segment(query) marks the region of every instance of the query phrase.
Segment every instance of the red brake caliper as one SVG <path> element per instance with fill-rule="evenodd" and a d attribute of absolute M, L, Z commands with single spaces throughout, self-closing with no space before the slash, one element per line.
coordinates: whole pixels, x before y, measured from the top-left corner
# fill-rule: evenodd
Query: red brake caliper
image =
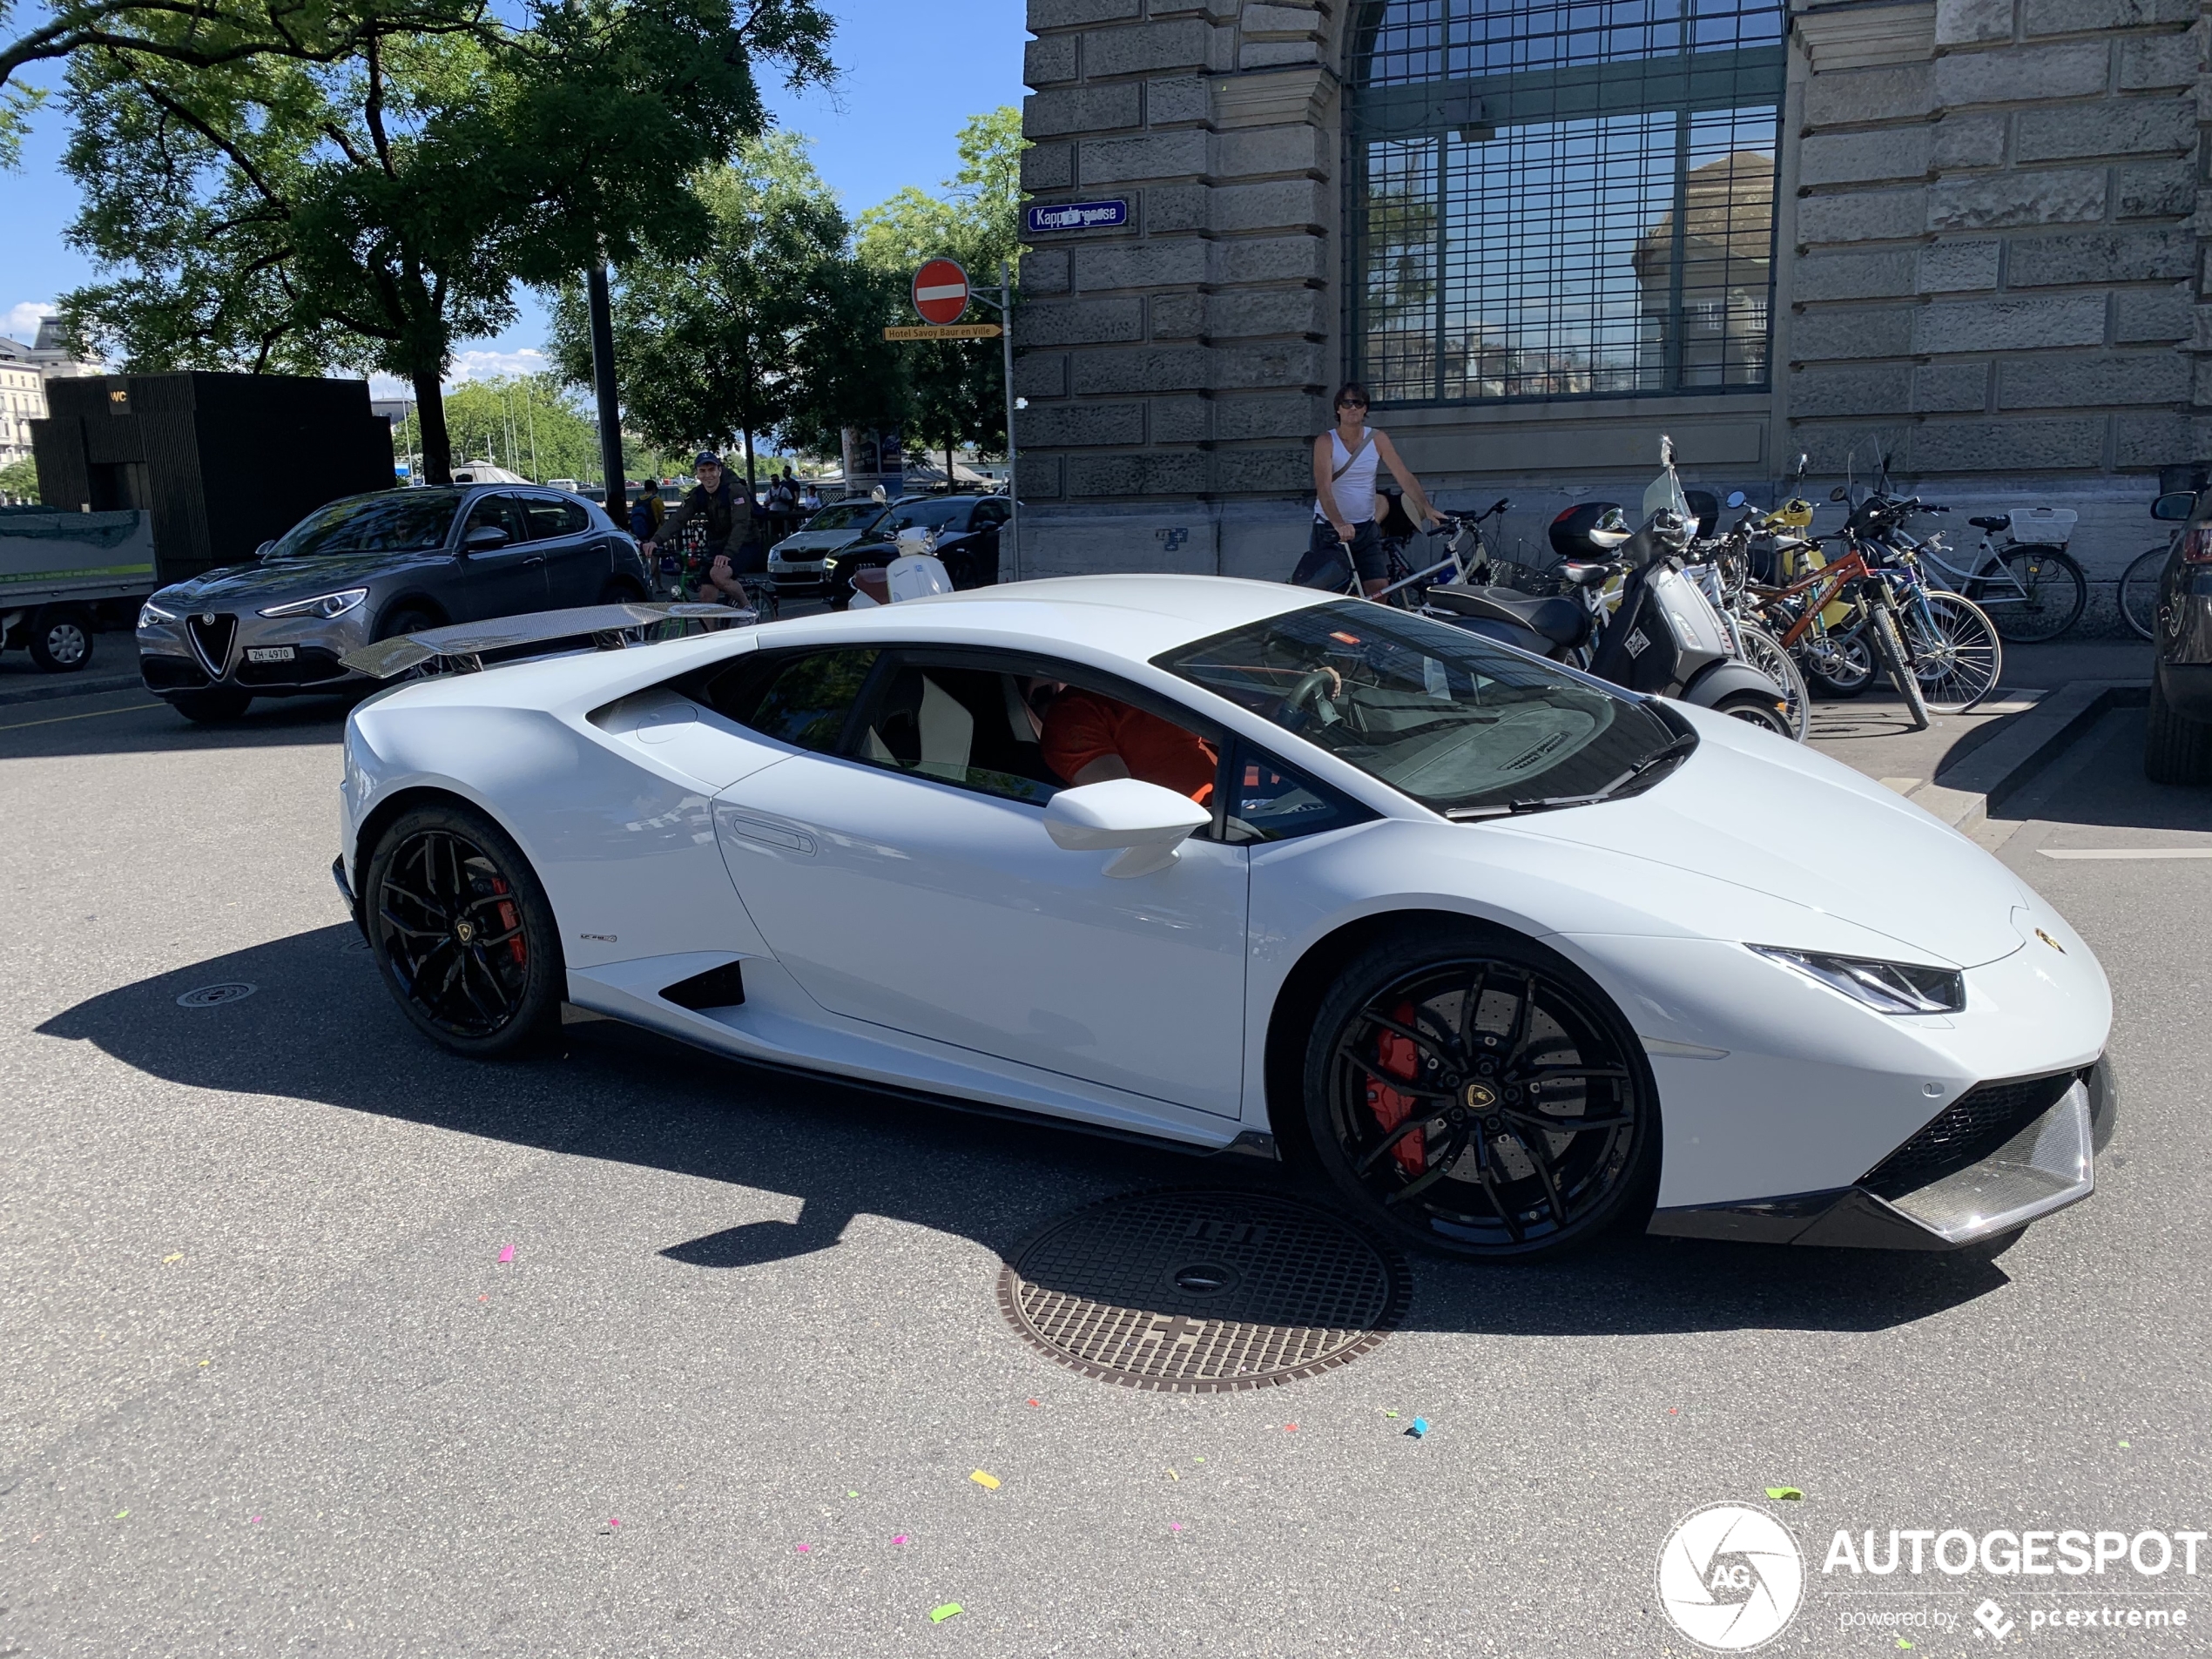
<path fill-rule="evenodd" d="M 524 940 L 519 931 L 519 915 L 516 906 L 510 901 L 503 901 L 496 907 L 500 919 L 502 930 L 514 934 L 507 941 L 512 961 L 518 966 L 526 966 L 526 950 Z M 491 884 L 496 894 L 505 894 L 509 890 L 502 878 L 494 877 Z"/>
<path fill-rule="evenodd" d="M 1412 1082 L 1419 1072 L 1419 1052 L 1412 1040 L 1386 1030 L 1378 1036 L 1376 1068 L 1387 1075 Z M 1366 1102 L 1386 1133 L 1398 1128 L 1418 1104 L 1416 1097 L 1394 1090 L 1370 1077 L 1366 1084 Z M 1417 1130 L 1402 1138 L 1393 1149 L 1393 1154 L 1407 1174 L 1419 1175 L 1426 1170 L 1425 1134 Z M 1417 1015 L 1409 1001 L 1394 1009 L 1393 1017 L 1400 1024 L 1412 1028 Z"/>

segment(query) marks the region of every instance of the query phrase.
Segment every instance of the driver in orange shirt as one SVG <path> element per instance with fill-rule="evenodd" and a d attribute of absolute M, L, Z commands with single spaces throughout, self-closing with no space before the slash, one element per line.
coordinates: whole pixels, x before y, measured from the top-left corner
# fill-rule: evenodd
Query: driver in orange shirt
<path fill-rule="evenodd" d="M 1203 805 L 1211 801 L 1218 759 L 1213 746 L 1178 725 L 1103 694 L 1076 689 L 1061 689 L 1043 714 L 1041 745 L 1045 763 L 1069 786 L 1081 786 L 1129 777 L 1171 789 Z"/>

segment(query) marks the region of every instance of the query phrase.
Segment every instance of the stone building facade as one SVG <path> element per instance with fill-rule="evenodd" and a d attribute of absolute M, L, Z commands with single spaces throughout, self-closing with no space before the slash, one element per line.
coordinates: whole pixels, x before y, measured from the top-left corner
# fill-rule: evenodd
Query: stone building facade
<path fill-rule="evenodd" d="M 1514 498 L 1505 541 L 1534 550 L 1560 506 L 1642 485 L 1668 432 L 1692 479 L 1764 495 L 1801 451 L 1819 484 L 1865 475 L 1885 453 L 1900 482 L 1966 512 L 2047 503 L 2080 514 L 2074 550 L 2103 577 L 2155 537 L 2147 510 L 2160 466 L 2212 455 L 2212 210 L 2199 122 L 2212 118 L 2202 0 L 1030 0 L 1024 186 L 1036 203 L 1125 200 L 1125 226 L 1032 235 L 1015 327 L 1025 571 L 1157 568 L 1280 577 L 1304 542 L 1311 443 L 1343 378 L 1374 385 L 1378 423 L 1448 505 Z"/>

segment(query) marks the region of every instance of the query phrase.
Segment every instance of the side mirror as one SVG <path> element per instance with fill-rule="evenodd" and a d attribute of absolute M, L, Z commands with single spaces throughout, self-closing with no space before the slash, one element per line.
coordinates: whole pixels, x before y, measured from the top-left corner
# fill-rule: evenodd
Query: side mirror
<path fill-rule="evenodd" d="M 492 550 L 507 545 L 510 539 L 507 531 L 496 525 L 479 525 L 467 531 L 462 540 L 462 550 L 469 552 Z"/>
<path fill-rule="evenodd" d="M 1726 498 L 1725 504 L 1730 509 L 1740 509 L 1746 505 L 1747 498 L 1742 489 L 1731 492 Z"/>
<path fill-rule="evenodd" d="M 1164 787 L 1132 779 L 1122 779 L 1062 790 L 1046 805 L 1043 816 L 1048 833 L 1057 846 L 1072 851 L 1122 850 L 1105 867 L 1105 875 L 1126 879 L 1154 873 L 1175 862 L 1180 843 L 1211 821 L 1211 813 L 1190 799 Z"/>
<path fill-rule="evenodd" d="M 2164 494 L 2156 498 L 2151 506 L 2151 516 L 2156 520 L 2174 522 L 2187 522 L 2195 516 L 2199 497 L 2195 491 L 2179 491 Z"/>
<path fill-rule="evenodd" d="M 1831 490 L 1830 500 L 1836 502 L 1842 502 L 1848 501 L 1848 493 L 1844 486 L 1838 486 Z"/>

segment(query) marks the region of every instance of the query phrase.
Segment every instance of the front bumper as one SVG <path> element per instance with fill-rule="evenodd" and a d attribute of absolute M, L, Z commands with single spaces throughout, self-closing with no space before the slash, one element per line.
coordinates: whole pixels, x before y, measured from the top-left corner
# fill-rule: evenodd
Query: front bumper
<path fill-rule="evenodd" d="M 340 618 L 264 618 L 252 612 L 192 613 L 173 622 L 152 624 L 137 631 L 142 678 L 145 689 L 159 696 L 226 688 L 260 696 L 319 694 L 376 684 L 345 668 L 339 658 L 367 641 L 367 624 L 360 609 Z M 255 661 L 253 652 L 288 651 L 291 657 L 274 661 Z M 214 614 L 214 624 L 200 623 L 202 614 Z"/>
<path fill-rule="evenodd" d="M 2107 1059 L 2080 1073 L 1983 1085 L 1960 1099 L 1850 1187 L 1735 1204 L 1663 1209 L 1655 1212 L 1648 1231 L 1663 1236 L 1775 1244 L 1938 1251 L 1953 1250 L 2002 1236 L 2090 1196 L 2094 1188 L 2094 1153 L 2109 1143 L 2117 1121 L 2117 1092 Z M 2006 1114 L 2006 1090 L 2020 1097 Z"/>

